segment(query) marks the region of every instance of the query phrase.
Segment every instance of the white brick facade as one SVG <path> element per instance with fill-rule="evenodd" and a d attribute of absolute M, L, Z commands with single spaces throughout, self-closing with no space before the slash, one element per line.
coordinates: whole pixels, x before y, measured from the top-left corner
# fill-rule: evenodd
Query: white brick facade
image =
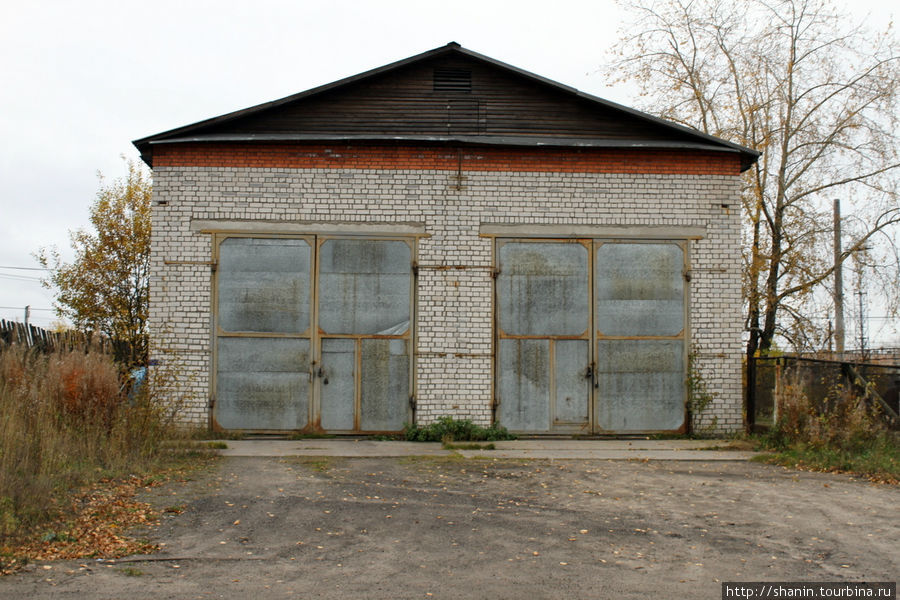
<path fill-rule="evenodd" d="M 703 419 L 716 419 L 718 431 L 735 431 L 742 427 L 740 233 L 739 177 L 723 175 L 664 175 L 464 171 L 461 189 L 455 172 L 420 170 L 183 167 L 157 166 L 154 170 L 153 247 L 151 295 L 151 325 L 160 358 L 170 359 L 172 351 L 190 374 L 189 383 L 197 400 L 185 411 L 185 421 L 206 426 L 211 385 L 213 243 L 211 234 L 192 232 L 191 223 L 198 220 L 290 222 L 295 232 L 306 224 L 423 224 L 427 235 L 419 240 L 414 370 L 418 423 L 426 423 L 446 414 L 488 425 L 492 416 L 493 362 L 493 238 L 480 235 L 486 225 L 507 225 L 609 228 L 629 226 L 630 237 L 637 228 L 700 229 L 703 238 L 690 241 L 690 345 L 698 354 L 698 369 L 715 398 Z"/>

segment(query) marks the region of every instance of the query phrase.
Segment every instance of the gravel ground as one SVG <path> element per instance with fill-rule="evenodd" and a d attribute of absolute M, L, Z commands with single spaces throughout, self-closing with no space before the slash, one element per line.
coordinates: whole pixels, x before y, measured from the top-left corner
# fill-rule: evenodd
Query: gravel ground
<path fill-rule="evenodd" d="M 184 509 L 181 514 L 165 513 L 158 528 L 141 534 L 162 545 L 160 554 L 109 562 L 88 560 L 32 564 L 24 572 L 0 579 L 1 598 L 155 599 L 258 598 L 720 598 L 721 581 L 883 581 L 897 579 L 898 561 L 900 487 L 872 484 L 843 475 L 797 472 L 757 463 L 725 462 L 464 459 L 457 457 L 353 458 L 302 457 L 226 457 L 188 483 L 170 483 L 147 492 L 146 499 L 161 509 Z"/>

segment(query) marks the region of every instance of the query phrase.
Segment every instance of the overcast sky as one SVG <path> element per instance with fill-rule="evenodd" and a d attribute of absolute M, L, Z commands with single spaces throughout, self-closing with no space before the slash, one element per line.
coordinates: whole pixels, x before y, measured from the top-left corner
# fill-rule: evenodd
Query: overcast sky
<path fill-rule="evenodd" d="M 0 318 L 22 320 L 25 304 L 33 306 L 31 321 L 44 327 L 53 320 L 52 293 L 34 281 L 42 272 L 1 268 L 38 266 L 31 254 L 43 246 L 57 246 L 69 259 L 68 231 L 88 226 L 88 209 L 98 189 L 97 171 L 112 179 L 126 173 L 120 156 L 138 160 L 131 140 L 299 92 L 455 41 L 467 48 L 596 95 L 627 105 L 635 105 L 635 89 L 608 87 L 598 70 L 608 49 L 615 46 L 622 15 L 613 1 L 430 1 L 272 0 L 239 1 L 215 0 L 110 0 L 0 0 L 0 225 Z M 898 11 L 888 0 L 855 0 L 852 5 L 855 15 L 882 29 Z"/>

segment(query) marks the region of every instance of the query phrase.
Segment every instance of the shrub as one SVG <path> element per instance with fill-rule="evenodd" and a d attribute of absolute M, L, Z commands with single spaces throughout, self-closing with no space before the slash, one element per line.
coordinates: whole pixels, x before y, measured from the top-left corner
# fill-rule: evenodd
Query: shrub
<path fill-rule="evenodd" d="M 813 447 L 827 447 L 851 449 L 874 439 L 887 431 L 877 407 L 871 405 L 840 383 L 832 384 L 824 398 L 811 398 L 804 390 L 804 384 L 799 374 L 788 370 L 781 378 L 778 394 L 776 398 L 777 419 L 766 439 L 774 447 L 800 442 Z"/>
<path fill-rule="evenodd" d="M 154 399 L 152 391 L 147 389 L 129 399 L 125 391 L 124 381 L 111 357 L 96 352 L 64 351 L 43 355 L 14 345 L 0 351 L 0 536 L 7 535 L 50 516 L 58 498 L 72 488 L 102 477 L 139 472 L 152 466 L 160 455 L 161 441 L 170 432 L 166 422 L 167 414 Z"/>
<path fill-rule="evenodd" d="M 426 426 L 417 426 L 409 424 L 404 425 L 404 435 L 406 440 L 423 442 L 484 441 L 494 441 L 515 439 L 514 435 L 510 434 L 505 428 L 496 423 L 487 428 L 474 424 L 469 419 L 459 420 L 445 416 Z"/>
<path fill-rule="evenodd" d="M 825 397 L 811 398 L 807 393 L 801 376 L 792 370 L 781 375 L 778 394 L 775 399 L 778 416 L 773 426 L 761 439 L 764 446 L 776 451 L 776 455 L 767 458 L 770 462 L 819 470 L 859 473 L 875 481 L 897 481 L 900 477 L 900 445 L 896 434 L 888 430 L 877 406 L 869 404 L 841 382 L 831 382 Z"/>

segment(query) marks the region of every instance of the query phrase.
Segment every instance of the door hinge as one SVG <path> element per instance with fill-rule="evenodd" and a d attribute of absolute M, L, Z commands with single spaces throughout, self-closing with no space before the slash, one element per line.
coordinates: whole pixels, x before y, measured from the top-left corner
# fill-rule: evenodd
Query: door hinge
<path fill-rule="evenodd" d="M 413 394 L 409 398 L 409 405 L 411 409 L 415 411 L 417 407 L 417 403 L 416 398 Z"/>

